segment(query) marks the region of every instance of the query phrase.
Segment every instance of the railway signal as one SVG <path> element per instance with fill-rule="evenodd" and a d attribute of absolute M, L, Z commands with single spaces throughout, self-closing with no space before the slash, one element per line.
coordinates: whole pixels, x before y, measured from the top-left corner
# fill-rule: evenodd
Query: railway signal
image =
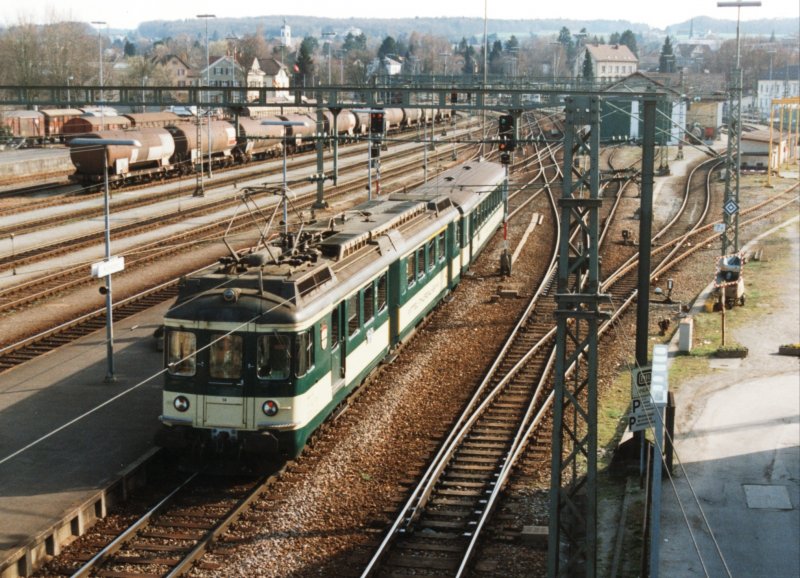
<path fill-rule="evenodd" d="M 499 146 L 499 150 L 505 152 L 512 152 L 516 147 L 515 123 L 513 115 L 507 114 L 509 115 L 501 115 L 499 119 L 499 135 L 500 141 Z"/>
<path fill-rule="evenodd" d="M 381 136 L 384 132 L 384 112 L 370 112 L 370 134 L 375 135 Z"/>

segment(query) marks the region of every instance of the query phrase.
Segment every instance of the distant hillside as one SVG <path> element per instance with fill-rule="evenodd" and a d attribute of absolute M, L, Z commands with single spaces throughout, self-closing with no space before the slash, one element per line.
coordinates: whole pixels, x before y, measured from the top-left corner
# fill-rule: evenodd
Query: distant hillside
<path fill-rule="evenodd" d="M 301 38 L 310 35 L 319 37 L 323 31 L 331 31 L 342 37 L 351 29 L 359 29 L 370 39 L 381 39 L 389 35 L 400 38 L 414 32 L 447 37 L 454 42 L 463 38 L 481 38 L 483 31 L 483 20 L 479 18 L 452 17 L 379 19 L 357 18 L 338 19 L 298 16 L 265 16 L 242 18 L 219 18 L 208 21 L 209 33 L 212 39 L 235 35 L 251 34 L 260 29 L 267 37 L 278 37 L 284 18 L 291 27 L 293 38 Z M 565 25 L 573 34 L 585 27 L 589 34 L 605 36 L 628 29 L 640 35 L 657 34 L 661 33 L 645 24 L 621 20 L 571 20 L 567 19 L 511 20 L 490 19 L 488 26 L 491 35 L 506 37 L 513 34 L 520 38 L 557 34 Z M 196 19 L 173 21 L 150 21 L 142 23 L 137 31 L 141 37 L 153 40 L 188 34 L 199 38 L 205 34 L 205 22 Z M 748 35 L 754 34 L 784 36 L 798 35 L 798 19 L 783 19 L 748 21 L 742 25 Z M 694 31 L 697 36 L 709 32 L 717 34 L 735 33 L 736 20 L 721 20 L 703 16 L 694 19 Z M 670 33 L 688 32 L 691 23 L 687 21 L 667 27 Z"/>
<path fill-rule="evenodd" d="M 800 21 L 796 18 L 782 18 L 780 19 L 769 19 L 749 20 L 741 22 L 741 34 L 748 35 L 770 36 L 774 32 L 777 37 L 797 37 L 800 29 Z M 692 26 L 695 35 L 700 35 L 710 32 L 714 34 L 736 36 L 736 21 L 719 19 L 706 16 L 700 16 L 690 20 L 669 26 L 666 31 L 672 34 L 686 34 Z"/>

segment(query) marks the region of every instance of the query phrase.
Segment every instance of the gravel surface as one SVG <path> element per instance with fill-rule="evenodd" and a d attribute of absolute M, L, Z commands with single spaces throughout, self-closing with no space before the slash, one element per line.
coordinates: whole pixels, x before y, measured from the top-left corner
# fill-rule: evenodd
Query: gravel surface
<path fill-rule="evenodd" d="M 239 521 L 193 571 L 192 576 L 334 576 L 359 574 L 406 491 L 404 480 L 421 471 L 457 412 L 461 409 L 493 359 L 500 342 L 509 332 L 525 300 L 521 299 L 492 300 L 500 285 L 516 287 L 524 297 L 535 289 L 532 281 L 544 266 L 541 249 L 536 249 L 553 225 L 549 210 L 539 204 L 529 210 L 541 212 L 545 217 L 530 239 L 510 281 L 496 276 L 503 239 L 495 238 L 474 267 L 472 276 L 465 277 L 449 302 L 442 304 L 391 365 L 381 367 L 349 410 L 333 423 L 325 426 L 312 446 L 288 470 L 256 507 L 260 519 Z M 514 515 L 508 526 L 547 524 L 547 489 L 549 485 L 549 456 L 528 454 L 508 490 L 509 499 L 500 505 L 500 515 Z M 629 314 L 602 345 L 599 387 L 601 396 L 631 361 L 634 348 L 635 318 Z M 543 576 L 543 553 L 520 543 L 492 541 L 493 557 L 505 562 L 482 568 L 478 576 Z M 676 280 L 673 299 L 687 304 L 711 278 L 719 245 L 713 244 L 671 274 Z M 768 194 L 756 177 L 743 177 L 742 188 L 745 207 Z M 214 259 L 212 248 L 181 257 L 181 265 L 192 268 Z M 61 306 L 57 304 L 32 313 L 26 323 L 50 322 Z M 531 220 L 529 216 L 518 219 L 510 228 L 511 249 Z M 656 341 L 658 315 L 669 315 L 677 326 L 677 306 L 651 315 L 651 338 Z M 621 213 L 638 232 L 638 222 L 631 219 L 638 199 L 631 195 Z M 785 217 L 777 216 L 760 225 L 742 231 L 742 238 L 750 238 Z M 79 302 L 98 295 L 94 286 L 74 298 Z M 671 190 L 665 186 L 657 206 L 666 208 Z M 136 278 L 130 284 L 153 285 L 154 279 Z M 155 277 L 172 277 L 173 271 L 152 271 Z M 656 218 L 665 220 L 668 210 L 657 210 Z"/>

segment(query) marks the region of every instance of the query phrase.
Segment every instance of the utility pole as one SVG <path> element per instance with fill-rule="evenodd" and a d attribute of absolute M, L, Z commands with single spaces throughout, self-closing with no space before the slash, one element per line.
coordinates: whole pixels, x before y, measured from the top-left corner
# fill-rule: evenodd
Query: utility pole
<path fill-rule="evenodd" d="M 737 253 L 739 249 L 738 227 L 740 206 L 739 201 L 741 161 L 741 117 L 742 95 L 742 75 L 740 53 L 740 13 L 742 7 L 761 7 L 761 1 L 748 1 L 737 0 L 717 2 L 717 7 L 737 7 L 736 48 L 736 64 L 732 74 L 729 92 L 728 123 L 728 141 L 726 155 L 725 193 L 723 204 L 723 217 L 725 230 L 722 236 L 721 252 L 723 256 Z"/>

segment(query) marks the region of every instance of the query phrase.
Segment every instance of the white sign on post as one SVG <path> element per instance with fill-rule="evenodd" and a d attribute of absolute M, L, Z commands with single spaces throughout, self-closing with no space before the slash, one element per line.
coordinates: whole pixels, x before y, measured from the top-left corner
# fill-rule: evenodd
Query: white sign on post
<path fill-rule="evenodd" d="M 105 277 L 114 273 L 124 270 L 124 257 L 120 256 L 113 256 L 106 260 L 91 264 L 91 273 L 92 277 L 99 278 Z"/>

